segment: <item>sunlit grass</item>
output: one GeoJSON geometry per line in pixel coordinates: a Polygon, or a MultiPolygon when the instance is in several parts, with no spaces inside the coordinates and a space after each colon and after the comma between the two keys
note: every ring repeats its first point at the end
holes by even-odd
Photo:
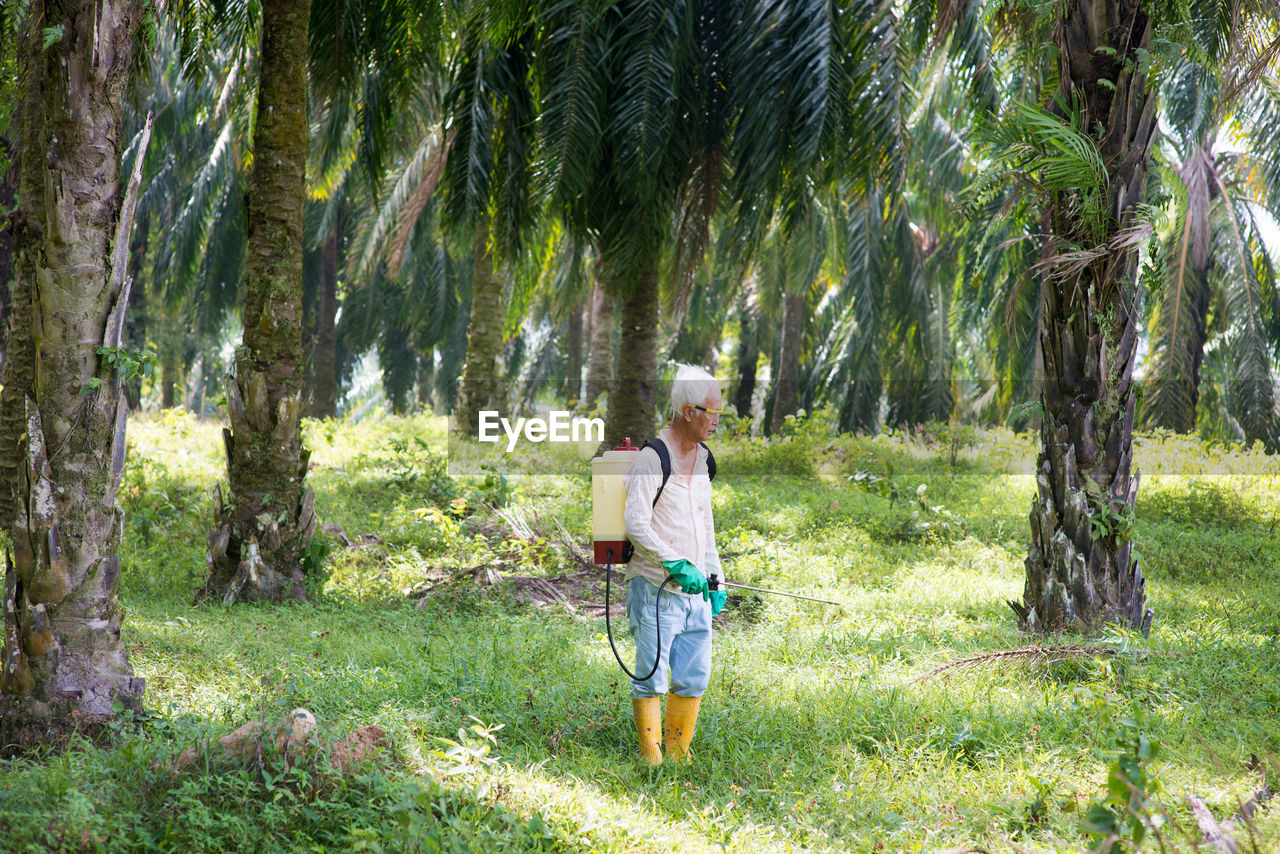
{"type": "MultiPolygon", "coordinates": [[[[308,421],[318,513],[355,543],[347,549],[329,532],[328,576],[315,602],[280,607],[192,605],[189,598],[201,579],[213,484],[224,476],[218,426],[167,413],[130,423],[131,456],[122,497],[128,513],[120,592],[129,614],[125,640],[159,723],[110,747],[4,768],[14,803],[30,811],[44,787],[60,793],[47,803],[99,834],[120,829],[105,811],[129,798],[208,823],[206,840],[231,838],[231,814],[219,814],[213,775],[195,775],[184,802],[145,768],[196,739],[305,704],[330,736],[373,722],[385,728],[395,749],[384,770],[350,798],[327,788],[320,808],[281,813],[338,849],[379,840],[390,850],[414,850],[409,828],[451,839],[503,838],[511,850],[702,851],[905,851],[970,846],[993,850],[1083,850],[1082,817],[1106,795],[1108,770],[1126,733],[1139,732],[1162,749],[1147,765],[1152,803],[1174,821],[1162,831],[1167,850],[1190,850],[1199,839],[1185,796],[1199,795],[1222,820],[1261,785],[1245,764],[1251,753],[1280,768],[1280,588],[1279,479],[1257,450],[1206,448],[1204,470],[1195,469],[1196,442],[1172,436],[1142,440],[1137,539],[1157,624],[1149,639],[1114,631],[1098,639],[1123,653],[1045,663],[987,664],[915,681],[948,660],[1025,645],[1006,602],[1021,597],[1035,438],[1002,433],[951,444],[927,435],[833,438],[820,419],[787,440],[719,439],[715,521],[730,578],[837,600],[839,607],[735,594],[720,632],[691,767],[648,770],[634,762],[627,688],[598,621],[520,604],[503,592],[458,584],[417,608],[402,592],[439,571],[488,564],[510,573],[554,575],[574,569],[563,554],[476,535],[473,524],[492,500],[560,521],[579,538],[590,534],[589,478],[583,473],[450,475],[444,419],[384,418],[353,425],[308,421]],[[458,767],[440,757],[444,742],[472,739],[476,719],[495,726],[497,766],[458,767]],[[462,794],[436,817],[411,812],[418,777],[462,794]],[[898,490],[859,488],[856,473],[872,473],[898,490]],[[91,791],[110,770],[117,778],[97,800],[91,791]]],[[[1257,820],[1258,850],[1280,847],[1275,815],[1257,820]]],[[[245,798],[273,797],[248,771],[245,798]]]]}

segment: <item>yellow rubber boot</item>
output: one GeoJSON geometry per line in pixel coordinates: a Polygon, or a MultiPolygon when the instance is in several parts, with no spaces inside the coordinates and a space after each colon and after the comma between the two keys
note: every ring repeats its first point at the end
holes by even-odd
{"type": "Polygon", "coordinates": [[[687,762],[691,757],[690,746],[695,730],[701,697],[684,697],[668,692],[664,725],[664,747],[668,757],[673,762],[687,762]]]}
{"type": "Polygon", "coordinates": [[[660,698],[655,697],[632,699],[633,711],[638,735],[640,760],[645,764],[651,766],[659,765],[664,761],[659,743],[659,732],[661,725],[661,711],[660,698]]]}

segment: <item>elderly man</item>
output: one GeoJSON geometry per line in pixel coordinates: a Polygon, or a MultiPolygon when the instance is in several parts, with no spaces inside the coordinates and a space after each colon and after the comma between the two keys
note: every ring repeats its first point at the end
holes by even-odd
{"type": "Polygon", "coordinates": [[[659,656],[658,668],[647,681],[632,681],[633,708],[639,739],[640,759],[649,766],[663,762],[663,748],[672,761],[688,761],[701,697],[709,681],[711,654],[711,620],[726,602],[723,588],[710,592],[707,577],[719,577],[721,569],[714,536],[708,461],[711,452],[704,443],[717,426],[724,405],[716,378],[700,368],[680,365],[673,385],[671,422],[657,437],[665,446],[670,462],[670,478],[663,484],[662,460],[654,447],[643,447],[625,478],[627,493],[625,512],[626,531],[635,551],[626,573],[628,619],[636,644],[636,673],[647,673],[659,656]],[[661,747],[658,740],[661,695],[666,692],[666,714],[661,747]],[[659,586],[670,575],[674,580],[663,592],[658,606],[659,586]]]}

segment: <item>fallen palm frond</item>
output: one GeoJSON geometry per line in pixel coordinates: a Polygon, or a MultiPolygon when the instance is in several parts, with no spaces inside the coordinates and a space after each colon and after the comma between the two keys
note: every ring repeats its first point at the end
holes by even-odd
{"type": "MultiPolygon", "coordinates": [[[[436,571],[448,573],[442,578],[436,576],[404,591],[406,597],[420,600],[437,590],[464,579],[468,579],[485,586],[493,586],[503,581],[503,577],[495,566],[487,564],[480,565],[449,571],[439,566],[436,571]]],[[[425,601],[419,603],[418,608],[425,607],[425,601]]]]}
{"type": "Polygon", "coordinates": [[[468,520],[467,527],[470,532],[519,540],[530,544],[541,543],[564,553],[568,560],[579,566],[590,568],[596,567],[585,547],[569,532],[561,521],[555,515],[545,515],[512,506],[496,510],[494,516],[484,519],[468,520]]]}
{"type": "Polygon", "coordinates": [[[1118,648],[1102,645],[1080,645],[1048,646],[1034,645],[1014,649],[973,655],[947,662],[910,681],[908,685],[919,683],[940,675],[951,676],[954,672],[1001,662],[1053,664],[1068,659],[1089,659],[1118,655],[1118,648]]]}

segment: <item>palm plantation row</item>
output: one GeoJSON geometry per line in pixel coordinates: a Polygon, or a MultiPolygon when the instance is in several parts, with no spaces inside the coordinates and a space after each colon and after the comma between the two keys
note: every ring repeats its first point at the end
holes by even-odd
{"type": "Polygon", "coordinates": [[[762,359],[770,365],[765,429],[802,407],[833,406],[842,429],[953,420],[1039,422],[1041,442],[1021,624],[1030,629],[1151,624],[1130,530],[1137,485],[1130,449],[1135,422],[1280,447],[1276,370],[1280,316],[1266,225],[1280,206],[1280,23],[1263,0],[998,2],[568,2],[485,4],[360,0],[176,3],[159,12],[133,0],[94,3],[33,1],[4,7],[7,192],[17,200],[0,254],[13,280],[2,398],[0,465],[13,490],[3,683],[7,709],[41,715],[100,714],[141,701],[120,642],[117,487],[124,467],[125,422],[154,347],[164,405],[186,384],[226,399],[228,489],[216,504],[204,595],[227,601],[305,596],[305,548],[317,525],[300,419],[332,416],[358,356],[376,347],[392,406],[432,402],[470,433],[477,410],[515,408],[550,386],[585,410],[607,393],[607,442],[653,432],[659,365],[669,358],[706,362],[731,338],[737,362],[731,398],[748,409],[762,359]],[[244,331],[224,382],[215,355],[231,315],[244,331]],[[1146,394],[1140,405],[1135,374],[1143,348],[1146,394]]]}

